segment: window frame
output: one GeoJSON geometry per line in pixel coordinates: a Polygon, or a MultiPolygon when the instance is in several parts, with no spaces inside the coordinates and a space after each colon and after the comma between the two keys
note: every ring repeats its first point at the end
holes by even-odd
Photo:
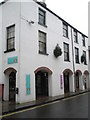
{"type": "Polygon", "coordinates": [[[74,42],[77,43],[78,43],[78,33],[74,28],[74,42]]]}
{"type": "Polygon", "coordinates": [[[64,43],[64,61],[69,62],[70,62],[70,58],[69,49],[69,44],[64,42],[63,45],[64,43]],[[68,49],[67,50],[66,52],[65,49],[65,45],[66,45],[68,49]],[[66,54],[67,58],[65,56],[66,54]]]}
{"type": "Polygon", "coordinates": [[[85,41],[85,37],[86,36],[82,35],[82,43],[84,48],[86,45],[85,41]]]}
{"type": "Polygon", "coordinates": [[[39,8],[38,11],[38,23],[43,26],[46,26],[46,11],[42,10],[44,9],[39,8]],[[40,22],[40,17],[43,17],[43,23],[40,22]],[[40,11],[44,13],[44,15],[42,15],[41,16],[40,11]]]}
{"type": "Polygon", "coordinates": [[[68,24],[64,22],[63,23],[63,36],[67,38],[68,38],[68,24]],[[66,27],[66,28],[65,29],[65,27],[66,27]]]}
{"type": "MultiPolygon", "coordinates": [[[[47,33],[44,32],[39,30],[38,33],[39,41],[38,39],[39,47],[39,53],[41,54],[48,55],[47,52],[47,33]],[[41,32],[44,36],[45,34],[45,42],[41,41],[40,40],[40,34],[41,32]],[[44,44],[45,48],[45,53],[44,50],[42,51],[40,51],[40,43],[44,44]]],[[[44,48],[43,47],[43,49],[44,49],[44,48]]]]}
{"type": "Polygon", "coordinates": [[[79,48],[75,47],[75,63],[79,64],[79,48]],[[77,52],[76,52],[77,49],[77,52]],[[77,54],[76,54],[77,53],[77,54]]]}
{"type": "Polygon", "coordinates": [[[87,62],[86,51],[83,50],[83,55],[85,55],[85,60],[84,65],[87,65],[87,62]]]}
{"type": "Polygon", "coordinates": [[[7,37],[7,52],[10,52],[15,50],[15,24],[10,26],[9,25],[6,29],[7,37]],[[9,45],[9,40],[11,40],[12,38],[13,45],[11,46],[14,46],[10,48],[9,45]],[[10,32],[9,29],[13,28],[11,27],[14,27],[13,32],[10,32]],[[10,33],[14,34],[13,35],[13,36],[9,38],[10,33]]]}

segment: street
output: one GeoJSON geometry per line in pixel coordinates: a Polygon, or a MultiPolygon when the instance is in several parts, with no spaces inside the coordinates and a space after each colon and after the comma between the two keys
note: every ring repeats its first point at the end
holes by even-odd
{"type": "Polygon", "coordinates": [[[39,106],[25,110],[21,111],[6,115],[7,116],[3,116],[3,118],[15,118],[13,119],[18,118],[88,118],[88,93],[83,93],[85,94],[81,94],[78,96],[73,96],[75,97],[65,99],[51,103],[44,105],[39,106]]]}

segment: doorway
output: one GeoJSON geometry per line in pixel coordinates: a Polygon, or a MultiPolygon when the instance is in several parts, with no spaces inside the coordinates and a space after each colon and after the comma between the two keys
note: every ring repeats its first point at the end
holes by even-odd
{"type": "Polygon", "coordinates": [[[76,91],[80,90],[79,89],[79,72],[77,72],[76,75],[76,91]]]}
{"type": "Polygon", "coordinates": [[[9,74],[9,101],[11,102],[15,102],[16,96],[16,91],[15,93],[16,87],[16,73],[12,72],[9,74]]]}
{"type": "Polygon", "coordinates": [[[67,73],[64,73],[64,92],[67,93],[69,92],[69,72],[65,72],[67,73]]]}
{"type": "Polygon", "coordinates": [[[35,76],[36,84],[36,99],[39,99],[44,98],[48,96],[48,73],[46,72],[41,71],[37,72],[35,76]]]}

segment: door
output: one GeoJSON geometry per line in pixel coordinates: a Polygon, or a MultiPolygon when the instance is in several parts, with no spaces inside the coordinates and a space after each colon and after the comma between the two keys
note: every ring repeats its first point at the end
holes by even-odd
{"type": "Polygon", "coordinates": [[[48,96],[48,73],[46,72],[41,72],[41,71],[37,73],[36,76],[36,98],[41,98],[47,96],[48,96]]]}
{"type": "Polygon", "coordinates": [[[16,86],[16,74],[13,72],[11,72],[9,76],[9,101],[15,102],[15,98],[16,94],[15,92],[16,86]]]}
{"type": "Polygon", "coordinates": [[[76,76],[76,90],[79,90],[79,73],[77,71],[76,76]]]}
{"type": "Polygon", "coordinates": [[[64,91],[65,93],[69,92],[69,73],[68,72],[64,74],[64,91]]]}

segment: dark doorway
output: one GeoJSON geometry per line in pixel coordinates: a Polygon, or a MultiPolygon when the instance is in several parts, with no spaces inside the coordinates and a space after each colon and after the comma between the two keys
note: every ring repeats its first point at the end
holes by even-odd
{"type": "Polygon", "coordinates": [[[47,96],[48,96],[48,73],[46,72],[39,71],[36,75],[36,99],[43,98],[47,96]]]}
{"type": "Polygon", "coordinates": [[[15,92],[16,86],[16,73],[12,72],[9,74],[9,101],[15,102],[15,98],[16,94],[15,92]]]}
{"type": "Polygon", "coordinates": [[[69,92],[69,72],[65,72],[67,73],[64,73],[64,92],[67,93],[69,92]]]}
{"type": "Polygon", "coordinates": [[[79,73],[77,71],[76,76],[76,91],[79,90],[79,73]]]}

